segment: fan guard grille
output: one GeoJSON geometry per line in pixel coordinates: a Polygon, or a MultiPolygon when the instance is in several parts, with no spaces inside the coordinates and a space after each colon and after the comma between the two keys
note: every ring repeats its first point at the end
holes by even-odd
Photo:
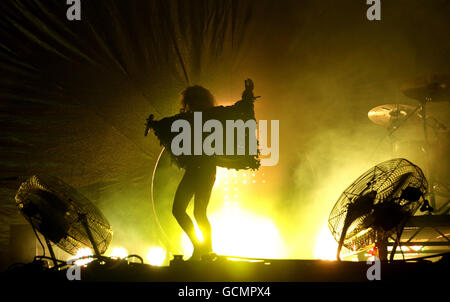
{"type": "MultiPolygon", "coordinates": [[[[340,239],[349,205],[353,204],[357,198],[373,191],[377,192],[374,201],[374,205],[382,203],[388,200],[393,200],[402,207],[405,214],[412,217],[422,203],[418,201],[409,203],[405,200],[400,198],[402,191],[407,187],[413,187],[418,189],[424,194],[426,194],[428,186],[426,179],[421,169],[405,159],[392,159],[379,164],[368,170],[362,175],[343,192],[337,201],[330,214],[328,221],[329,227],[336,241],[340,239]]],[[[343,244],[344,246],[352,251],[358,251],[363,250],[374,243],[380,236],[385,238],[394,232],[394,229],[386,230],[375,229],[374,227],[367,227],[366,223],[369,219],[370,214],[366,214],[355,219],[351,224],[347,231],[343,244]]]]}
{"type": "Polygon", "coordinates": [[[110,224],[97,207],[73,188],[56,177],[39,175],[34,175],[26,181],[22,183],[15,197],[19,209],[32,226],[63,250],[70,254],[75,255],[80,248],[88,247],[92,249],[94,248],[80,219],[80,214],[85,214],[87,224],[100,253],[103,254],[106,250],[111,242],[113,233],[110,224]]]}

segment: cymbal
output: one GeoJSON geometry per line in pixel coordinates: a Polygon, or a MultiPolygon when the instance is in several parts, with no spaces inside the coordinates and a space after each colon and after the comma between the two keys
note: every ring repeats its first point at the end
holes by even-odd
{"type": "Polygon", "coordinates": [[[397,123],[403,120],[414,111],[417,107],[401,104],[386,104],[382,105],[372,108],[368,113],[368,118],[376,124],[389,128],[393,127],[397,123]]]}
{"type": "Polygon", "coordinates": [[[434,74],[429,76],[417,78],[410,81],[402,85],[401,90],[405,96],[421,101],[419,102],[435,102],[450,101],[450,75],[434,74]]]}

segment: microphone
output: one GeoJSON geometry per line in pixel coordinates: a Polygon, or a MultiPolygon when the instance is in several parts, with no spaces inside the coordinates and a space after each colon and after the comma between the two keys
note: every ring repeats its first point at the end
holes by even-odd
{"type": "Polygon", "coordinates": [[[152,127],[154,120],[154,115],[152,114],[151,113],[147,119],[145,132],[144,136],[147,136],[149,131],[152,127]]]}

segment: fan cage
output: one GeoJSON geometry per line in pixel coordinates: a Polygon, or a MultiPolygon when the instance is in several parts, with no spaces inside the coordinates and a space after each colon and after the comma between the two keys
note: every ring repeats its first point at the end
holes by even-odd
{"type": "MultiPolygon", "coordinates": [[[[421,169],[407,160],[399,158],[383,162],[375,166],[364,173],[343,192],[337,201],[330,214],[328,221],[329,228],[334,238],[339,242],[343,229],[346,216],[349,205],[354,203],[357,198],[372,191],[376,192],[374,205],[382,203],[388,200],[393,200],[402,207],[402,209],[407,216],[412,216],[418,209],[421,205],[422,201],[409,203],[405,200],[399,198],[402,192],[407,186],[419,189],[424,196],[428,189],[428,184],[421,169]]],[[[370,214],[356,218],[350,225],[347,231],[343,244],[344,247],[354,252],[360,251],[366,249],[374,244],[381,237],[386,238],[394,232],[396,228],[381,231],[372,227],[368,227],[363,223],[368,220],[370,214]]]]}
{"type": "Polygon", "coordinates": [[[73,188],[56,177],[39,175],[33,175],[26,181],[22,183],[15,197],[19,209],[31,225],[60,248],[71,255],[75,255],[79,249],[87,247],[93,250],[94,247],[81,220],[81,215],[85,215],[87,224],[92,234],[93,240],[102,255],[107,249],[112,239],[113,232],[109,223],[97,207],[85,197],[73,188]],[[36,194],[43,191],[51,194],[56,199],[44,199],[36,194]],[[35,209],[33,216],[25,210],[31,206],[35,209]],[[61,234],[61,236],[54,235],[54,233],[61,234]]]}

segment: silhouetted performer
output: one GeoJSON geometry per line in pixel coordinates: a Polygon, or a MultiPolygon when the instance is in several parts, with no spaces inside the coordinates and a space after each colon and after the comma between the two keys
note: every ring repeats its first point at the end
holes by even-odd
{"type": "MultiPolygon", "coordinates": [[[[211,230],[211,226],[207,216],[207,208],[210,198],[211,193],[215,180],[216,170],[216,166],[211,160],[205,159],[206,160],[188,162],[185,167],[185,172],[183,177],[178,186],[175,196],[172,211],[174,216],[193,244],[194,248],[192,259],[198,259],[203,255],[212,252],[211,230]],[[194,224],[186,212],[189,202],[194,196],[194,217],[203,236],[203,242],[199,242],[195,232],[194,224]]],[[[214,107],[215,103],[213,95],[206,89],[200,86],[192,86],[185,89],[182,93],[181,107],[181,112],[201,112],[214,107]]]]}
{"type": "MultiPolygon", "coordinates": [[[[216,166],[238,169],[257,169],[259,165],[258,155],[208,155],[184,155],[176,156],[171,152],[172,158],[177,165],[186,170],[177,188],[173,205],[172,212],[177,221],[192,242],[194,250],[191,260],[200,260],[201,256],[212,252],[211,226],[207,216],[207,209],[215,180],[216,166]],[[194,225],[186,210],[192,198],[194,198],[194,217],[203,237],[203,242],[196,237],[194,225]]],[[[146,134],[151,127],[163,146],[170,150],[173,137],[179,133],[171,133],[171,126],[174,121],[180,119],[188,120],[193,130],[193,112],[202,112],[204,122],[210,119],[220,120],[225,130],[225,120],[249,120],[254,118],[253,102],[255,98],[253,94],[253,83],[249,78],[245,83],[245,89],[242,95],[242,99],[231,106],[215,106],[215,99],[208,89],[197,85],[186,88],[181,94],[181,113],[174,116],[155,121],[152,115],[148,118],[146,134]]],[[[246,133],[247,137],[252,134],[246,133]]],[[[224,141],[227,141],[224,134],[224,141]]]]}

